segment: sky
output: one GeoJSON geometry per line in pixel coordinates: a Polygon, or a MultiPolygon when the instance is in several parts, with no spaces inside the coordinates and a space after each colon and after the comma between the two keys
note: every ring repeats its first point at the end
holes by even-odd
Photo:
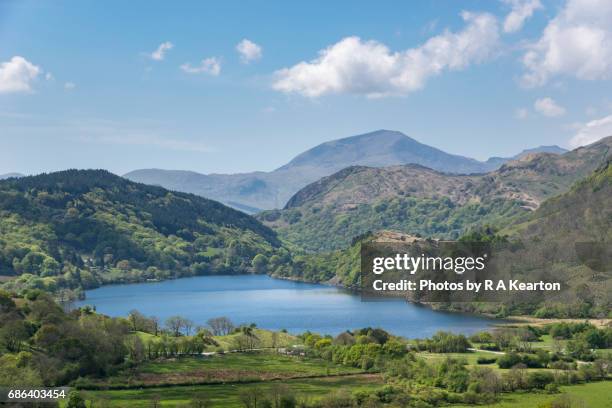
{"type": "Polygon", "coordinates": [[[207,173],[229,173],[276,169],[304,150],[326,141],[381,129],[397,130],[446,152],[482,159],[492,156],[509,156],[531,147],[556,144],[571,149],[612,134],[612,0],[595,0],[337,1],[181,1],[32,1],[0,0],[0,173],[17,172],[29,174],[72,168],[104,168],[118,174],[141,168],[183,169],[207,173]]]}

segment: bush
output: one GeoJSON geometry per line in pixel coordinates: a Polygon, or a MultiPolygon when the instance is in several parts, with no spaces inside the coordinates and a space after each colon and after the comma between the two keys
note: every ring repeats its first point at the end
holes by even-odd
{"type": "Polygon", "coordinates": [[[477,363],[480,364],[492,364],[496,362],[497,362],[497,358],[495,357],[490,358],[484,357],[480,357],[477,359],[477,363]]]}
{"type": "Polygon", "coordinates": [[[550,383],[545,386],[544,389],[547,393],[552,394],[559,393],[559,386],[555,383],[550,383]]]}
{"type": "Polygon", "coordinates": [[[534,389],[545,389],[546,385],[550,384],[554,382],[554,377],[552,373],[540,371],[535,371],[528,374],[527,380],[527,384],[529,388],[534,389]]]}

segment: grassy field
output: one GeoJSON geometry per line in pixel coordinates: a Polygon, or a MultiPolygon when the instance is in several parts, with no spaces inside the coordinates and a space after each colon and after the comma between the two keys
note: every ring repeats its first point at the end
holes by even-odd
{"type": "MultiPolygon", "coordinates": [[[[281,332],[274,332],[267,330],[255,328],[254,332],[260,343],[260,347],[287,347],[295,344],[299,344],[300,342],[298,338],[290,334],[281,332]],[[273,342],[273,332],[276,336],[276,340],[273,342]]],[[[217,336],[213,337],[218,344],[225,350],[230,350],[235,347],[235,338],[241,334],[237,333],[224,336],[217,336]]],[[[215,349],[215,347],[211,347],[211,349],[215,349]]]]}
{"type": "MultiPolygon", "coordinates": [[[[159,398],[160,405],[164,407],[177,407],[189,404],[196,395],[206,395],[214,407],[242,407],[240,400],[240,393],[245,390],[257,388],[265,392],[278,385],[279,381],[268,381],[268,382],[245,384],[227,384],[196,386],[182,386],[129,390],[82,392],[85,399],[97,401],[95,406],[124,407],[151,407],[153,400],[159,398]]],[[[316,400],[331,393],[346,389],[352,392],[375,389],[381,386],[383,382],[381,376],[373,374],[359,374],[350,376],[309,379],[300,379],[283,381],[282,384],[301,399],[316,400]]]]}
{"type": "MultiPolygon", "coordinates": [[[[572,407],[587,408],[612,408],[612,381],[607,381],[561,387],[561,393],[552,395],[541,393],[522,393],[504,394],[501,401],[495,404],[489,405],[483,405],[480,407],[503,408],[539,408],[563,396],[567,396],[573,403],[572,407]]],[[[456,408],[466,408],[469,406],[453,406],[456,408]]],[[[563,408],[566,405],[558,405],[563,408]]]]}
{"type": "MultiPolygon", "coordinates": [[[[297,337],[287,333],[281,332],[274,332],[267,330],[255,328],[254,333],[258,340],[258,347],[266,348],[275,347],[287,347],[301,343],[297,337]]],[[[229,335],[219,336],[213,336],[213,338],[218,344],[218,346],[212,346],[208,347],[207,351],[214,351],[220,348],[226,351],[236,348],[236,339],[241,333],[234,333],[229,335]]],[[[160,338],[159,337],[149,333],[139,331],[135,333],[143,342],[154,341],[160,338]]]]}
{"type": "Polygon", "coordinates": [[[417,355],[426,359],[430,361],[441,361],[450,358],[462,360],[466,361],[468,365],[472,366],[476,366],[478,358],[482,357],[489,358],[496,358],[501,356],[490,352],[482,351],[474,351],[476,352],[458,353],[439,353],[419,352],[417,355]]]}
{"type": "Polygon", "coordinates": [[[209,356],[183,357],[147,362],[143,364],[135,371],[127,371],[113,377],[92,383],[99,387],[149,387],[163,385],[181,385],[215,383],[265,381],[305,377],[330,376],[362,373],[360,369],[339,365],[320,359],[280,355],[272,352],[253,352],[249,353],[231,353],[209,356]]]}

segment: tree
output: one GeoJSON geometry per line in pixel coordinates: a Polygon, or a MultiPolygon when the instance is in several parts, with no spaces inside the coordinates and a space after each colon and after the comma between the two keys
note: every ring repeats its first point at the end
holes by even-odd
{"type": "Polygon", "coordinates": [[[218,336],[226,335],[230,334],[233,330],[234,326],[230,319],[226,317],[218,317],[216,318],[212,318],[207,321],[208,326],[212,329],[213,335],[218,336]]]}
{"type": "Polygon", "coordinates": [[[131,310],[128,315],[128,321],[130,322],[133,331],[145,331],[146,327],[146,321],[147,321],[146,317],[137,310],[131,310]]]}
{"type": "Polygon", "coordinates": [[[240,392],[239,397],[240,401],[241,401],[245,408],[257,408],[259,403],[263,400],[263,395],[262,391],[258,388],[250,388],[240,392]]]}
{"type": "Polygon", "coordinates": [[[13,352],[19,352],[22,346],[22,342],[28,339],[29,335],[24,323],[22,320],[11,320],[0,328],[0,345],[4,346],[8,351],[13,352]]]}
{"type": "Polygon", "coordinates": [[[265,255],[261,254],[258,254],[253,258],[252,265],[256,273],[265,273],[267,268],[268,263],[268,259],[265,255]]]}
{"type": "Polygon", "coordinates": [[[190,406],[194,408],[208,408],[212,406],[211,400],[210,399],[207,394],[203,393],[198,393],[193,396],[193,397],[190,403],[190,406]]]}
{"type": "Polygon", "coordinates": [[[166,318],[165,324],[168,330],[176,337],[178,337],[181,333],[182,328],[184,327],[184,323],[186,319],[180,316],[172,316],[167,319],[166,318]]]}
{"type": "Polygon", "coordinates": [[[151,329],[154,335],[157,336],[159,332],[159,327],[160,323],[159,322],[159,318],[155,316],[151,316],[149,319],[149,320],[151,324],[151,329]]]}
{"type": "Polygon", "coordinates": [[[158,395],[153,395],[151,398],[150,403],[150,407],[153,408],[157,408],[161,407],[161,397],[158,395]]]}
{"type": "Polygon", "coordinates": [[[185,332],[186,335],[189,336],[194,325],[193,321],[192,321],[189,319],[184,318],[182,324],[183,324],[183,328],[185,332]]]}
{"type": "Polygon", "coordinates": [[[68,395],[68,400],[66,406],[66,408],[87,408],[86,405],[85,401],[77,391],[71,391],[68,395]]]}

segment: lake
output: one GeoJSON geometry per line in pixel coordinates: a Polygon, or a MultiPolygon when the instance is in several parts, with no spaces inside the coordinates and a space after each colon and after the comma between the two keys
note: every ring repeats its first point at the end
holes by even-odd
{"type": "Polygon", "coordinates": [[[299,333],[309,330],[315,332],[334,335],[346,330],[367,327],[380,327],[394,334],[412,338],[428,337],[440,329],[467,334],[488,328],[497,321],[465,314],[438,312],[400,300],[388,300],[373,302],[362,302],[359,295],[336,287],[275,279],[264,275],[239,275],[235,276],[203,276],[158,282],[107,286],[87,291],[85,300],[77,302],[77,306],[91,305],[96,307],[97,311],[112,316],[126,316],[133,308],[148,316],[157,316],[162,323],[168,316],[181,315],[203,326],[210,317],[228,316],[235,324],[255,322],[258,327],[277,330],[286,329],[291,333],[299,333]]]}

